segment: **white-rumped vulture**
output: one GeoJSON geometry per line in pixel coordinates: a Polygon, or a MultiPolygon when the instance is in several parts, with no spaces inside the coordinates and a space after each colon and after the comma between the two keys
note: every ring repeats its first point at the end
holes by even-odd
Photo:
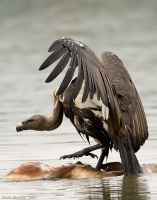
{"type": "Polygon", "coordinates": [[[68,117],[80,135],[85,135],[89,143],[89,136],[93,138],[98,144],[86,148],[73,154],[62,156],[61,158],[65,158],[80,157],[84,155],[94,157],[96,156],[90,152],[101,147],[102,151],[96,167],[98,169],[100,169],[104,159],[109,153],[109,149],[113,148],[118,151],[119,151],[122,163],[124,175],[136,175],[143,172],[141,168],[135,154],[140,148],[148,137],[148,130],[146,118],[140,98],[133,82],[129,74],[121,60],[114,54],[110,52],[103,52],[101,56],[101,62],[91,49],[83,43],[65,37],[56,41],[50,46],[49,51],[52,53],[41,66],[38,70],[43,70],[59,59],[60,59],[58,63],[46,80],[47,83],[53,81],[62,71],[68,64],[68,68],[59,88],[54,90],[54,96],[55,104],[52,117],[48,117],[41,115],[35,115],[17,125],[17,131],[28,130],[37,130],[41,131],[46,130],[54,130],[62,123],[63,112],[68,117]],[[74,72],[78,66],[78,72],[77,77],[73,80],[74,72]]]}

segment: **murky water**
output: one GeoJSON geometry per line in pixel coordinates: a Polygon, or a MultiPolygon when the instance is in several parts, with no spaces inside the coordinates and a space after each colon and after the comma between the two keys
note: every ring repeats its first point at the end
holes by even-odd
{"type": "MultiPolygon", "coordinates": [[[[146,113],[148,121],[150,134],[149,138],[137,154],[140,163],[157,163],[156,159],[157,155],[157,79],[157,25],[156,21],[157,17],[157,2],[152,0],[124,1],[93,1],[74,1],[70,0],[66,1],[38,0],[31,1],[31,0],[24,1],[16,0],[12,1],[0,0],[0,7],[0,97],[0,176],[1,178],[14,168],[27,161],[37,161],[45,163],[51,166],[60,163],[71,162],[71,160],[58,161],[60,156],[77,151],[88,146],[80,137],[67,119],[65,117],[63,124],[56,130],[52,132],[42,132],[26,131],[17,134],[15,130],[16,124],[21,121],[34,114],[40,114],[51,115],[53,106],[53,102],[51,97],[51,93],[56,86],[60,83],[61,76],[53,82],[49,84],[43,83],[51,70],[51,68],[40,72],[37,70],[48,55],[47,50],[53,41],[64,36],[70,37],[81,41],[85,43],[94,50],[99,57],[102,51],[107,50],[113,51],[121,58],[128,69],[133,79],[141,97],[146,113]]],[[[36,181],[0,181],[0,198],[51,199],[140,199],[157,199],[157,174],[144,175],[146,176],[125,178],[121,177],[110,178],[99,180],[72,180],[36,181]]],[[[114,151],[110,154],[108,162],[119,161],[119,154],[114,151]]],[[[85,158],[80,158],[82,162],[91,163],[94,167],[97,159],[85,158]]]]}

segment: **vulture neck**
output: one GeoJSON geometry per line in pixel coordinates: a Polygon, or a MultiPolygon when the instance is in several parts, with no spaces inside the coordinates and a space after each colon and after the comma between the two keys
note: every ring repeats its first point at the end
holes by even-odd
{"type": "Polygon", "coordinates": [[[45,123],[43,125],[43,130],[48,131],[53,130],[59,127],[62,122],[63,116],[63,106],[61,102],[60,103],[59,99],[56,99],[55,101],[54,108],[52,116],[45,116],[45,123]]]}

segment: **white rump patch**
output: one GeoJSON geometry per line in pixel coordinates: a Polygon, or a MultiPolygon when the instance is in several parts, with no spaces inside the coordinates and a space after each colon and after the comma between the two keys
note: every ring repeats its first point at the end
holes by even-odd
{"type": "Polygon", "coordinates": [[[90,108],[88,107],[95,109],[97,109],[98,105],[101,109],[101,111],[93,110],[91,110],[95,115],[100,117],[102,116],[104,120],[107,120],[109,116],[109,108],[104,105],[101,100],[98,100],[96,94],[93,96],[93,99],[90,99],[89,95],[87,99],[83,104],[82,102],[82,98],[84,90],[84,84],[83,84],[81,89],[77,97],[74,102],[75,102],[76,106],[80,108],[81,109],[86,108],[90,108]]]}
{"type": "Polygon", "coordinates": [[[102,113],[103,119],[106,120],[108,119],[109,115],[109,108],[105,106],[102,102],[101,100],[102,113]]]}
{"type": "MultiPolygon", "coordinates": [[[[88,108],[86,109],[91,108],[91,111],[96,115],[94,116],[96,116],[100,118],[102,117],[103,119],[103,126],[106,131],[108,131],[108,126],[106,122],[107,119],[108,121],[109,115],[109,108],[104,105],[101,100],[98,100],[96,94],[93,96],[93,99],[90,99],[89,95],[87,99],[83,104],[82,102],[82,98],[84,90],[84,82],[82,86],[82,87],[79,93],[74,102],[75,102],[76,105],[79,109],[88,108]],[[101,110],[99,111],[100,110],[94,110],[95,109],[97,109],[99,106],[101,110]],[[92,110],[92,107],[94,109],[92,110]]],[[[74,120],[75,122],[75,119],[74,120]]]]}

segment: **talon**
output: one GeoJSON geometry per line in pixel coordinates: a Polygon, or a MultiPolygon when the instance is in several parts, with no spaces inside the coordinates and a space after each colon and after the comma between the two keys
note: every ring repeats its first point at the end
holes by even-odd
{"type": "Polygon", "coordinates": [[[91,156],[93,158],[97,158],[98,160],[98,156],[94,154],[89,152],[89,148],[85,148],[87,149],[84,149],[80,151],[76,152],[72,154],[61,156],[60,159],[73,158],[75,161],[75,158],[79,158],[83,156],[91,156]]]}
{"type": "Polygon", "coordinates": [[[67,158],[65,156],[61,156],[59,159],[59,160],[67,158]]]}
{"type": "Polygon", "coordinates": [[[98,160],[98,156],[94,154],[90,153],[86,154],[86,156],[91,156],[93,158],[97,158],[98,160]]]}

